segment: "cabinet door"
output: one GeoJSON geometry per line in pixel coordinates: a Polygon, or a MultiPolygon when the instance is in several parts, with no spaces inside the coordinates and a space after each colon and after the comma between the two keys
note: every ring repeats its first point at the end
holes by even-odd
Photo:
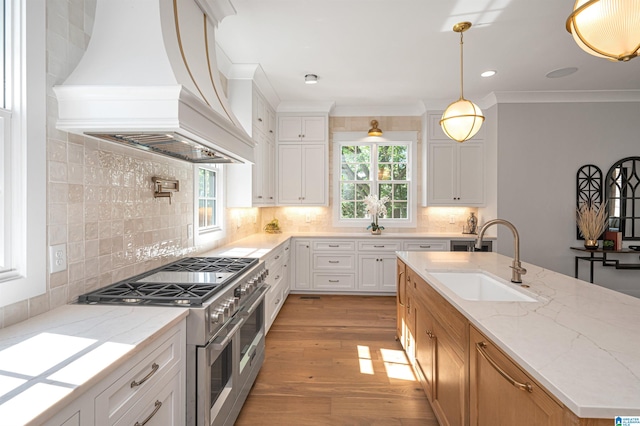
{"type": "Polygon", "coordinates": [[[459,151],[458,160],[458,183],[457,196],[460,204],[469,205],[480,205],[484,203],[484,151],[482,143],[471,143],[467,142],[457,147],[459,151]]]}
{"type": "Polygon", "coordinates": [[[432,316],[424,306],[420,305],[417,309],[416,315],[415,360],[416,369],[423,388],[429,400],[433,401],[433,390],[435,367],[434,362],[436,345],[433,324],[434,321],[432,316]]]}
{"type": "Polygon", "coordinates": [[[294,263],[292,288],[300,290],[311,290],[310,276],[311,256],[310,241],[295,241],[294,250],[295,250],[294,257],[295,261],[294,263]]]}
{"type": "Polygon", "coordinates": [[[301,161],[301,145],[278,145],[278,202],[281,204],[301,204],[301,180],[303,165],[301,161]]]}
{"type": "Polygon", "coordinates": [[[264,99],[261,94],[254,89],[253,96],[253,126],[254,130],[257,129],[262,132],[266,132],[267,118],[267,114],[266,103],[264,99]]]}
{"type": "Polygon", "coordinates": [[[457,147],[453,141],[446,143],[437,143],[429,145],[428,178],[428,205],[449,205],[456,204],[455,196],[456,186],[456,151],[457,147]]]}
{"type": "Polygon", "coordinates": [[[380,255],[379,258],[379,282],[378,280],[379,289],[384,292],[396,292],[396,285],[395,281],[396,275],[396,255],[380,255]]]}
{"type": "Polygon", "coordinates": [[[302,122],[301,117],[295,116],[281,116],[278,120],[278,140],[291,142],[300,141],[302,138],[302,122]]]}
{"type": "Polygon", "coordinates": [[[263,142],[264,146],[262,152],[262,174],[261,172],[262,180],[262,191],[264,195],[263,204],[271,205],[275,204],[275,146],[273,141],[266,137],[263,142]]]}
{"type": "Polygon", "coordinates": [[[326,149],[325,145],[311,145],[307,146],[303,145],[301,149],[302,168],[301,173],[302,179],[301,203],[309,205],[327,205],[327,182],[326,149]]]}
{"type": "Polygon", "coordinates": [[[359,255],[359,280],[358,285],[359,289],[365,290],[374,291],[379,289],[378,282],[379,268],[379,261],[380,257],[376,255],[359,255]]]}
{"type": "Polygon", "coordinates": [[[265,166],[266,168],[265,159],[266,141],[263,133],[256,129],[253,133],[253,138],[256,142],[255,155],[255,164],[252,165],[252,180],[253,204],[257,205],[261,205],[265,203],[267,199],[263,177],[265,166]]]}
{"type": "Polygon", "coordinates": [[[508,357],[503,353],[488,339],[471,326],[470,339],[470,425],[483,425],[516,424],[526,426],[543,425],[558,426],[563,424],[563,408],[508,357]],[[513,384],[499,372],[498,368],[514,382],[513,384]]]}
{"type": "Polygon", "coordinates": [[[465,362],[453,345],[449,336],[435,319],[433,326],[435,338],[434,363],[435,370],[433,388],[433,408],[441,424],[453,426],[463,426],[466,416],[465,403],[465,362]]]}
{"type": "Polygon", "coordinates": [[[275,113],[272,109],[267,106],[267,124],[265,128],[265,133],[267,138],[273,142],[275,142],[276,128],[276,117],[275,113]]]}
{"type": "Polygon", "coordinates": [[[405,321],[406,287],[406,265],[400,259],[396,259],[396,284],[397,320],[396,338],[397,337],[404,349],[405,346],[404,337],[406,333],[405,328],[406,328],[405,321]]]}
{"type": "Polygon", "coordinates": [[[322,142],[326,140],[326,136],[327,126],[325,117],[302,117],[302,140],[306,142],[322,142]]]}

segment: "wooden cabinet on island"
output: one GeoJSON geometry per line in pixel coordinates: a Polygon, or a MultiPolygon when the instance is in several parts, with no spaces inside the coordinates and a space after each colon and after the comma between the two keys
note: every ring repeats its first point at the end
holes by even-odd
{"type": "MultiPolygon", "coordinates": [[[[510,330],[526,311],[520,302],[501,302],[501,307],[486,305],[493,302],[473,302],[456,307],[438,281],[430,283],[429,270],[465,271],[465,266],[460,269],[460,261],[469,263],[466,269],[476,271],[479,265],[496,266],[495,259],[508,275],[508,259],[492,253],[490,260],[481,253],[470,255],[462,252],[449,262],[441,255],[401,252],[397,261],[397,307],[398,317],[397,334],[418,379],[441,425],[487,426],[504,425],[539,426],[602,426],[612,424],[613,418],[580,417],[561,400],[564,395],[572,405],[574,398],[565,394],[557,395],[544,386],[524,367],[476,326],[477,316],[468,312],[477,312],[495,328],[495,321],[510,321],[510,330]]],[[[580,396],[592,400],[598,396],[579,390],[580,396]]],[[[631,406],[625,411],[633,416],[640,407],[631,406]]],[[[537,267],[527,265],[528,272],[540,274],[537,267]]],[[[544,307],[553,302],[545,301],[544,307]]],[[[557,297],[555,293],[546,297],[557,297]]],[[[626,415],[623,408],[620,415],[626,415]]],[[[563,378],[568,375],[559,373],[563,378]]]]}

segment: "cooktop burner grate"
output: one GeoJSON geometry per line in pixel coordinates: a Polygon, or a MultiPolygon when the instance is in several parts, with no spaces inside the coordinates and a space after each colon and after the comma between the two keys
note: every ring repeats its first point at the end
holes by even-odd
{"type": "Polygon", "coordinates": [[[206,272],[242,272],[246,268],[247,268],[259,262],[257,258],[229,258],[207,257],[193,257],[179,260],[162,268],[163,271],[183,271],[206,272]]]}

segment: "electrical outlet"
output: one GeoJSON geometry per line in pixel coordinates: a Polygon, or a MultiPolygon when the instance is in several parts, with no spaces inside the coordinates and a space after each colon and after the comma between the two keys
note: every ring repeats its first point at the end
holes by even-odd
{"type": "Polygon", "coordinates": [[[52,273],[63,271],[67,269],[67,265],[66,244],[58,244],[60,245],[50,246],[49,249],[50,271],[52,273]]]}
{"type": "Polygon", "coordinates": [[[305,219],[307,223],[310,223],[311,221],[311,215],[310,213],[306,213],[306,219],[305,219]]]}
{"type": "Polygon", "coordinates": [[[454,224],[455,222],[455,216],[451,215],[449,217],[449,222],[450,224],[454,224]]]}
{"type": "Polygon", "coordinates": [[[188,224],[187,227],[187,238],[189,239],[193,237],[193,224],[188,224]]]}

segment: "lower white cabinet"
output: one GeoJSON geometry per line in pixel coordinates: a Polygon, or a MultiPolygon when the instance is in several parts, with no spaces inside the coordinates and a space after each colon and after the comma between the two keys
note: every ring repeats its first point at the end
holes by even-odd
{"type": "Polygon", "coordinates": [[[449,239],[434,239],[424,240],[410,239],[404,240],[380,237],[347,238],[314,238],[294,239],[294,269],[291,274],[292,290],[299,293],[314,292],[392,294],[396,294],[396,251],[449,251],[449,239]]]}
{"type": "Polygon", "coordinates": [[[149,426],[158,425],[183,425],[186,417],[185,408],[185,394],[186,330],[185,321],[183,320],[173,327],[83,394],[70,405],[60,410],[55,416],[44,424],[48,426],[89,426],[145,424],[149,426]]]}
{"type": "Polygon", "coordinates": [[[265,261],[266,267],[269,272],[266,282],[270,287],[265,297],[265,318],[266,322],[265,327],[266,332],[268,332],[279,312],[290,290],[289,264],[290,260],[290,247],[288,239],[283,245],[276,247],[265,261]]]}

